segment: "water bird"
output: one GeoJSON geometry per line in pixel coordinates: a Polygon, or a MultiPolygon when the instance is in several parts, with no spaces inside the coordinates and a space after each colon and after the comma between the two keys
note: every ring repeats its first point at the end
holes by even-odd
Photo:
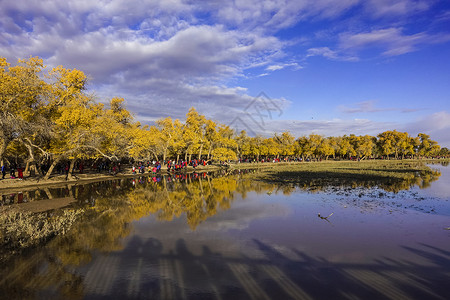
{"type": "Polygon", "coordinates": [[[321,215],[319,212],[318,215],[319,218],[327,220],[328,218],[334,214],[334,212],[331,213],[331,214],[326,217],[321,216],[321,215]]]}

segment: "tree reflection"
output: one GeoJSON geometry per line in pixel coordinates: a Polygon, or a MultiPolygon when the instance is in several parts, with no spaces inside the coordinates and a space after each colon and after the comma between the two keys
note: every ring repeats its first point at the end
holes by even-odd
{"type": "Polygon", "coordinates": [[[429,169],[425,170],[410,172],[402,177],[389,177],[373,174],[369,175],[353,173],[344,173],[321,171],[312,172],[308,171],[284,172],[277,172],[258,180],[276,184],[283,188],[287,185],[286,192],[288,193],[293,186],[312,192],[324,192],[337,189],[358,188],[380,188],[388,192],[392,192],[397,193],[403,190],[408,190],[415,186],[422,188],[426,188],[430,186],[432,182],[438,180],[442,173],[438,170],[429,169]]]}
{"type": "Polygon", "coordinates": [[[37,290],[57,289],[59,294],[69,299],[82,297],[83,291],[82,278],[72,272],[70,266],[79,266],[90,262],[96,252],[108,253],[122,249],[121,239],[129,235],[134,221],[151,214],[156,215],[159,220],[170,221],[184,215],[191,230],[195,230],[199,224],[223,210],[228,210],[237,197],[245,199],[250,192],[262,195],[282,194],[289,195],[298,188],[315,192],[339,188],[350,189],[360,187],[368,188],[377,187],[389,192],[396,192],[409,189],[413,186],[426,188],[441,175],[438,171],[431,170],[415,173],[403,180],[375,178],[366,181],[348,177],[337,179],[319,173],[316,178],[297,178],[296,182],[274,183],[254,180],[251,173],[244,171],[225,172],[221,174],[204,173],[182,174],[162,176],[126,178],[69,187],[64,191],[60,190],[46,191],[51,197],[71,195],[78,200],[77,207],[85,211],[84,215],[69,233],[51,240],[46,246],[44,251],[30,252],[7,266],[1,271],[0,292],[4,295],[10,295],[14,298],[32,298],[37,290]]]}

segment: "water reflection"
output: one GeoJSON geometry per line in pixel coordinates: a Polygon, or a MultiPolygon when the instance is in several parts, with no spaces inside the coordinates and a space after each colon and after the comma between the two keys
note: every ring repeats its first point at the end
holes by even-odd
{"type": "MultiPolygon", "coordinates": [[[[150,200],[148,193],[165,190],[173,199],[168,198],[168,203],[175,205],[178,198],[188,197],[193,203],[198,198],[206,201],[206,198],[213,196],[212,189],[232,195],[235,190],[245,195],[249,186],[242,185],[238,187],[235,182],[236,178],[229,177],[233,180],[224,180],[226,184],[221,187],[220,178],[231,176],[241,176],[257,172],[256,170],[235,170],[230,171],[195,173],[184,173],[168,175],[147,176],[101,181],[85,184],[70,183],[58,188],[53,187],[35,188],[24,188],[20,192],[8,190],[0,193],[1,198],[0,205],[18,204],[41,200],[68,198],[76,199],[81,203],[88,203],[94,206],[97,198],[127,193],[133,189],[148,189],[142,192],[150,200]],[[215,178],[214,187],[211,186],[211,178],[215,178]]],[[[281,180],[274,179],[266,182],[276,183],[276,185],[270,184],[250,184],[251,190],[260,191],[262,187],[268,189],[267,193],[271,194],[275,187],[288,196],[295,188],[299,188],[310,191],[326,191],[359,187],[366,188],[378,187],[388,192],[397,192],[410,189],[417,186],[422,189],[430,187],[431,183],[439,179],[442,172],[438,169],[430,169],[425,171],[410,170],[410,175],[406,178],[387,178],[383,176],[344,173],[331,175],[327,172],[295,172],[295,180],[291,183],[290,177],[293,175],[289,173],[277,172],[281,180]]],[[[221,206],[227,207],[227,202],[219,201],[221,206]]],[[[446,162],[439,162],[444,167],[446,162]]],[[[371,170],[383,172],[387,170],[371,170]]],[[[165,198],[169,197],[166,193],[165,198]]]]}
{"type": "MultiPolygon", "coordinates": [[[[380,188],[388,192],[398,192],[404,190],[408,190],[416,186],[422,189],[430,187],[432,182],[438,180],[441,175],[441,171],[432,169],[422,171],[410,170],[408,176],[404,178],[386,177],[385,175],[352,173],[347,172],[352,170],[347,168],[345,172],[340,173],[336,172],[320,171],[299,171],[291,172],[287,171],[281,172],[277,172],[263,181],[295,186],[305,190],[316,192],[333,190],[345,188],[355,188],[359,187],[366,188],[371,188],[375,187],[380,188]]],[[[386,172],[386,170],[381,170],[371,169],[372,172],[386,172]]],[[[401,170],[402,174],[409,170],[401,170]]],[[[388,172],[397,172],[391,170],[388,172]]]]}
{"type": "MultiPolygon", "coordinates": [[[[401,181],[391,179],[365,180],[343,177],[338,180],[320,173],[313,179],[306,177],[297,179],[298,184],[277,184],[252,180],[252,174],[256,170],[236,170],[230,172],[177,174],[170,176],[144,176],[96,182],[82,185],[70,184],[63,188],[45,188],[2,195],[2,204],[20,208],[26,214],[18,213],[13,209],[13,215],[1,214],[1,222],[10,226],[3,226],[2,248],[0,254],[6,254],[23,245],[37,245],[58,234],[58,230],[64,231],[66,224],[72,224],[77,217],[83,214],[83,220],[75,227],[73,236],[84,236],[83,241],[74,237],[70,247],[76,247],[79,257],[73,259],[78,262],[89,260],[86,249],[97,249],[101,251],[109,251],[120,249],[119,239],[131,233],[129,223],[151,214],[157,216],[159,220],[169,221],[184,215],[191,230],[195,230],[198,225],[214,215],[220,210],[224,211],[230,208],[236,196],[245,199],[249,192],[268,195],[277,194],[289,195],[299,188],[312,192],[325,191],[339,196],[341,202],[346,205],[359,207],[365,210],[389,206],[393,209],[403,208],[403,203],[391,200],[395,197],[380,190],[397,193],[415,186],[426,188],[442,174],[439,170],[434,170],[412,173],[411,177],[401,181]],[[70,205],[71,211],[61,213],[56,209],[70,205]],[[44,212],[44,217],[38,214],[44,212]]],[[[407,197],[420,200],[417,194],[407,194],[407,197]]],[[[425,209],[409,202],[409,208],[425,209]]],[[[434,206],[426,207],[426,211],[435,213],[434,206]]],[[[64,260],[70,262],[72,258],[64,260]]]]}
{"type": "Polygon", "coordinates": [[[73,299],[101,299],[106,298],[129,299],[297,299],[447,299],[450,295],[447,287],[450,264],[450,253],[446,250],[423,244],[413,247],[404,246],[405,251],[426,259],[428,265],[422,265],[403,260],[381,259],[372,263],[363,263],[333,262],[323,258],[315,258],[298,249],[292,249],[296,256],[290,259],[272,246],[257,239],[252,240],[253,246],[264,255],[260,258],[244,256],[226,256],[219,252],[214,252],[205,244],[201,254],[194,254],[183,239],[178,240],[173,251],[165,252],[161,241],[153,238],[143,240],[135,235],[123,251],[97,256],[95,260],[84,268],[77,270],[63,263],[49,251],[41,251],[31,255],[28,259],[19,261],[5,273],[0,282],[0,293],[12,299],[56,298],[73,299]]]}
{"type": "MultiPolygon", "coordinates": [[[[62,188],[23,192],[24,196],[32,202],[38,198],[57,199],[74,198],[76,202],[71,209],[85,210],[82,217],[68,234],[59,236],[40,248],[31,249],[2,267],[0,283],[0,295],[6,295],[10,298],[38,298],[97,299],[109,297],[123,298],[180,299],[216,298],[221,299],[325,299],[348,298],[371,299],[390,298],[445,299],[450,297],[447,287],[450,252],[431,244],[404,245],[404,250],[422,259],[422,263],[385,257],[371,263],[351,262],[338,262],[306,252],[300,246],[290,247],[291,257],[280,251],[281,246],[250,235],[245,245],[237,245],[238,250],[231,254],[213,245],[220,243],[210,236],[202,238],[207,241],[198,243],[202,253],[198,253],[188,246],[187,237],[176,238],[175,247],[170,247],[155,231],[157,226],[145,227],[151,237],[134,234],[133,221],[146,219],[151,214],[161,221],[186,220],[191,233],[220,212],[229,211],[235,202],[259,195],[263,198],[296,195],[297,188],[293,185],[277,185],[251,179],[252,174],[244,170],[222,174],[200,173],[164,176],[125,178],[62,188]],[[259,254],[249,255],[246,246],[259,254]]],[[[302,184],[300,188],[312,191],[340,188],[346,191],[354,187],[380,187],[388,191],[406,190],[413,186],[425,187],[440,176],[439,171],[427,174],[417,174],[405,183],[384,183],[375,180],[366,182],[350,181],[337,184],[321,179],[302,184]]],[[[283,234],[287,231],[273,232],[275,223],[264,223],[259,230],[266,236],[283,234]]],[[[294,218],[306,218],[301,213],[294,218]]],[[[301,228],[298,223],[291,228],[301,228]]],[[[300,224],[308,227],[308,221],[300,224]]],[[[277,209],[271,204],[272,212],[277,209]]],[[[296,229],[293,234],[300,234],[296,229]]]]}

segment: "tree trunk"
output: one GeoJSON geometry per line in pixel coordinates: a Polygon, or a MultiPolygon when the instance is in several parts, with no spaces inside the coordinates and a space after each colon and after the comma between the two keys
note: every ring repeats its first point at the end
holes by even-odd
{"type": "Polygon", "coordinates": [[[74,186],[75,185],[71,184],[67,186],[69,193],[69,197],[74,198],[73,192],[73,188],[74,186]]]}
{"type": "Polygon", "coordinates": [[[208,151],[207,160],[210,160],[212,149],[212,142],[211,144],[208,151]]]}
{"type": "Polygon", "coordinates": [[[45,192],[49,200],[53,199],[53,196],[50,191],[49,188],[44,188],[44,192],[45,192]]]}
{"type": "Polygon", "coordinates": [[[73,175],[73,170],[77,159],[71,159],[70,162],[69,168],[66,178],[66,180],[72,180],[73,178],[72,173],[73,175]]]}
{"type": "Polygon", "coordinates": [[[0,161],[2,161],[2,166],[3,164],[4,157],[3,157],[9,142],[10,141],[8,141],[3,137],[1,138],[0,139],[0,161]]]}
{"type": "Polygon", "coordinates": [[[202,149],[203,147],[203,143],[202,143],[199,150],[198,160],[201,160],[202,149]]]}
{"type": "Polygon", "coordinates": [[[156,161],[158,162],[159,160],[157,154],[154,152],[152,152],[154,156],[156,161]]]}
{"type": "Polygon", "coordinates": [[[208,176],[206,176],[208,183],[210,191],[210,192],[213,196],[214,193],[214,189],[213,191],[212,185],[210,179],[210,177],[208,176]]]}
{"type": "Polygon", "coordinates": [[[34,174],[31,173],[31,169],[34,165],[34,171],[38,170],[38,174],[41,176],[42,174],[38,168],[37,169],[37,164],[35,160],[34,152],[33,151],[32,146],[22,140],[20,141],[24,144],[28,151],[29,157],[29,158],[27,161],[26,167],[24,173],[27,173],[30,169],[30,173],[29,176],[33,176],[34,174]]]}
{"type": "Polygon", "coordinates": [[[44,177],[44,181],[45,180],[49,179],[50,176],[53,171],[53,170],[56,166],[61,160],[63,158],[59,157],[58,158],[54,160],[49,169],[44,177]]]}
{"type": "Polygon", "coordinates": [[[201,194],[202,198],[202,201],[205,202],[206,202],[206,199],[205,199],[203,187],[202,176],[199,176],[198,178],[200,189],[201,194]]]}

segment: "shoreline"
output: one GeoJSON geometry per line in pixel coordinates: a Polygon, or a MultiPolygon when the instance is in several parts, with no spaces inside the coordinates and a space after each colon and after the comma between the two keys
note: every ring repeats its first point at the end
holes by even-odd
{"type": "MultiPolygon", "coordinates": [[[[299,162],[261,163],[244,163],[232,164],[227,167],[216,165],[198,168],[194,171],[199,172],[211,172],[223,170],[239,170],[258,169],[262,171],[250,175],[249,179],[276,184],[303,187],[302,183],[314,182],[313,190],[320,190],[321,183],[332,183],[347,181],[353,187],[357,180],[370,180],[377,181],[389,178],[388,187],[395,188],[393,183],[407,181],[407,177],[422,171],[433,171],[428,167],[432,163],[436,164],[449,163],[449,159],[444,160],[423,160],[369,161],[362,163],[355,161],[328,161],[304,163],[299,162]]],[[[2,224],[0,228],[0,244],[3,248],[0,252],[0,264],[6,262],[12,257],[36,246],[70,230],[73,224],[82,218],[87,209],[81,208],[71,208],[48,213],[56,209],[69,207],[72,203],[78,200],[71,194],[37,201],[0,206],[0,220],[2,224]]],[[[37,189],[45,190],[52,187],[73,186],[94,182],[156,175],[151,173],[137,174],[132,174],[131,169],[125,168],[124,172],[116,175],[92,173],[76,174],[79,179],[65,180],[65,175],[56,175],[45,181],[38,181],[37,177],[21,181],[14,179],[0,180],[0,194],[16,193],[18,191],[25,192],[37,189]]],[[[194,169],[191,167],[181,174],[193,173],[194,169]]],[[[165,167],[159,175],[169,175],[165,167]]]]}
{"type": "MultiPolygon", "coordinates": [[[[37,176],[30,177],[24,176],[24,180],[20,180],[17,178],[12,179],[10,178],[0,179],[0,192],[7,192],[11,190],[15,190],[20,189],[24,191],[41,187],[50,187],[64,185],[71,185],[108,180],[143,176],[176,174],[174,173],[169,173],[166,168],[162,168],[160,173],[156,174],[147,172],[133,174],[130,167],[114,175],[106,173],[95,173],[87,172],[82,174],[76,173],[71,176],[75,177],[66,181],[66,175],[54,175],[47,180],[42,179],[37,176]]],[[[191,166],[181,172],[182,173],[205,172],[211,172],[218,171],[225,168],[213,164],[212,166],[198,167],[194,170],[191,166]]]]}
{"type": "MultiPolygon", "coordinates": [[[[407,162],[414,163],[421,163],[426,164],[435,163],[450,162],[450,159],[404,159],[402,160],[375,160],[353,161],[339,161],[327,160],[311,162],[280,162],[274,163],[270,162],[258,163],[234,163],[227,166],[216,165],[200,166],[195,169],[191,166],[181,172],[183,173],[204,172],[213,172],[226,169],[228,170],[247,169],[263,169],[274,170],[278,166],[284,170],[290,166],[296,169],[305,167],[314,175],[314,169],[311,169],[311,166],[318,165],[323,166],[328,165],[332,168],[340,164],[353,164],[360,167],[360,171],[365,170],[362,165],[373,164],[398,164],[407,162]]],[[[70,180],[66,180],[66,175],[54,175],[47,180],[43,180],[37,176],[33,177],[24,177],[24,180],[6,178],[0,180],[0,192],[5,193],[19,189],[25,191],[42,187],[48,187],[66,185],[70,185],[116,179],[143,176],[156,175],[148,172],[132,174],[131,167],[115,175],[104,173],[94,173],[88,172],[81,174],[77,173],[71,176],[76,177],[70,180]]],[[[168,175],[167,168],[163,167],[159,175],[168,175]]]]}

